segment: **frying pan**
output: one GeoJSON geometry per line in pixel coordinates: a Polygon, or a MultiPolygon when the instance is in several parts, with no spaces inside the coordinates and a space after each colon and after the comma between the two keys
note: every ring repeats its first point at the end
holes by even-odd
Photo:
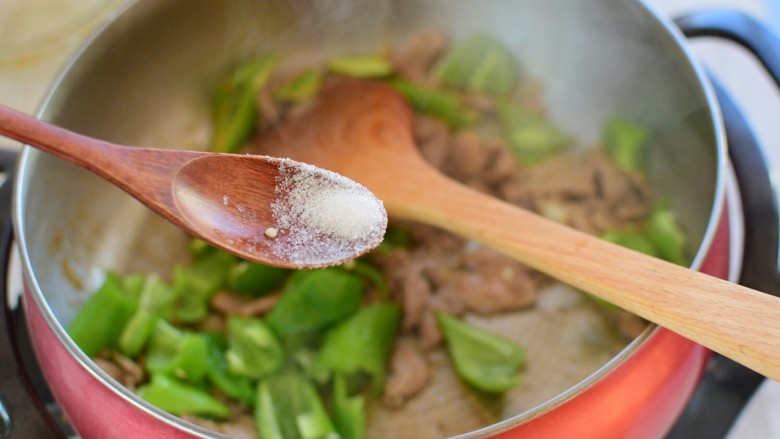
{"type": "MultiPolygon", "coordinates": [[[[475,32],[489,33],[503,42],[520,61],[525,76],[543,81],[543,96],[552,120],[587,146],[597,143],[602,120],[617,113],[651,130],[653,139],[647,173],[655,195],[668,198],[687,230],[694,259],[691,267],[722,277],[729,276],[729,228],[725,197],[727,154],[724,123],[712,84],[691,56],[679,31],[639,1],[611,0],[444,1],[335,1],[289,0],[284,1],[142,0],[130,2],[81,49],[54,85],[38,116],[65,128],[118,143],[173,148],[203,148],[209,138],[209,97],[218,80],[239,61],[270,50],[285,53],[289,63],[312,64],[336,54],[370,51],[386,41],[401,41],[430,26],[444,29],[455,41],[475,32]]],[[[35,350],[47,381],[73,426],[84,437],[215,437],[219,435],[150,406],[103,372],[75,346],[63,330],[109,268],[124,272],[155,271],[165,273],[184,258],[186,236],[149,213],[135,201],[83,171],[38,151],[25,149],[19,162],[14,190],[13,221],[25,279],[24,307],[35,350]]],[[[427,393],[402,411],[371,410],[371,437],[503,436],[580,437],[660,437],[669,429],[695,387],[709,354],[704,348],[652,324],[628,345],[602,336],[604,324],[585,306],[562,310],[541,309],[491,320],[489,324],[525,345],[530,355],[524,384],[509,394],[499,408],[474,397],[444,367],[427,393]],[[584,343],[582,337],[595,334],[607,343],[584,343]]],[[[766,168],[759,162],[747,167],[754,176],[766,168]]]]}

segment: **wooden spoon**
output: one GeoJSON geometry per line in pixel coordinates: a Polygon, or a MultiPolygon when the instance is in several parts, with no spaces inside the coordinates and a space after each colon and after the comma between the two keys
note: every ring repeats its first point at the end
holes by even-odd
{"type": "Polygon", "coordinates": [[[682,335],[774,379],[780,379],[780,299],[757,291],[626,249],[572,229],[454,182],[430,166],[417,151],[412,134],[412,114],[405,100],[389,86],[378,82],[347,80],[325,89],[309,111],[277,129],[258,142],[258,151],[308,162],[347,176],[365,185],[382,200],[392,217],[426,223],[478,241],[577,288],[597,296],[682,335]]]}
{"type": "Polygon", "coordinates": [[[17,140],[58,156],[95,173],[132,195],[151,209],[192,235],[246,259],[275,266],[293,268],[311,268],[339,264],[369,251],[381,242],[388,221],[381,202],[363,187],[346,178],[313,166],[273,157],[143,148],[118,145],[80,135],[43,122],[0,105],[0,134],[17,140]],[[346,198],[353,209],[362,208],[362,216],[340,208],[346,198]],[[347,216],[348,228],[338,226],[347,216]],[[310,194],[301,194],[301,188],[309,190],[310,194]]]}

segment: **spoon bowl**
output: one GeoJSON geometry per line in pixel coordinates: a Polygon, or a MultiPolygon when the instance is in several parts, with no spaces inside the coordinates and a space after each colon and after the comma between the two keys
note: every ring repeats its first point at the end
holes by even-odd
{"type": "Polygon", "coordinates": [[[386,212],[381,202],[362,186],[335,173],[291,160],[259,155],[219,154],[195,151],[184,151],[123,146],[91,138],[51,125],[0,105],[0,134],[61,157],[102,177],[136,198],[152,210],[190,234],[220,248],[252,261],[285,268],[316,268],[340,264],[370,251],[382,241],[387,222],[386,212]],[[324,220],[339,221],[339,215],[351,213],[329,209],[330,218],[320,218],[321,196],[333,197],[334,193],[359,202],[361,207],[373,215],[362,215],[363,222],[347,230],[320,227],[324,220]],[[309,214],[315,221],[290,221],[282,208],[290,206],[290,194],[296,192],[298,183],[313,182],[314,194],[304,199],[296,198],[296,212],[309,214]]]}
{"type": "Polygon", "coordinates": [[[289,157],[317,165],[354,179],[364,185],[383,200],[391,217],[426,223],[478,241],[566,283],[669,329],[774,379],[780,379],[780,298],[772,296],[606,242],[454,182],[427,163],[418,152],[412,136],[412,113],[404,98],[388,85],[380,82],[350,79],[335,83],[323,90],[307,112],[278,127],[255,144],[256,152],[289,157]]]}

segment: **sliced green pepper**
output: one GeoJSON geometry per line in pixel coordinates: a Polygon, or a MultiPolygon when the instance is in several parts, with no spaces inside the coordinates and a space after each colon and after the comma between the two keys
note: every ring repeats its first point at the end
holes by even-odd
{"type": "Polygon", "coordinates": [[[508,101],[501,101],[497,107],[501,129],[510,149],[521,164],[529,166],[537,164],[553,154],[571,145],[572,139],[549,122],[527,111],[514,102],[508,101]]]}
{"type": "Polygon", "coordinates": [[[147,276],[140,274],[134,274],[132,275],[122,276],[121,281],[125,292],[130,296],[139,300],[146,284],[147,276]]]}
{"type": "Polygon", "coordinates": [[[503,337],[476,327],[440,311],[435,314],[446,341],[448,351],[453,362],[456,371],[463,380],[474,387],[485,392],[498,393],[504,392],[519,384],[520,380],[519,368],[525,363],[525,351],[513,342],[503,337]]]}
{"type": "Polygon", "coordinates": [[[225,355],[229,370],[236,375],[252,378],[260,378],[282,368],[284,361],[284,355],[281,345],[272,331],[261,319],[232,316],[227,319],[228,337],[228,349],[225,355]]]}
{"type": "Polygon", "coordinates": [[[135,357],[141,352],[154,331],[159,318],[168,320],[172,318],[176,295],[174,289],[162,281],[159,276],[151,275],[146,278],[139,302],[139,307],[125,327],[119,339],[118,347],[122,353],[130,357],[135,357]]]}
{"type": "Polygon", "coordinates": [[[198,381],[203,377],[208,366],[208,343],[203,335],[177,329],[163,320],[158,320],[156,327],[149,341],[146,356],[146,368],[152,373],[164,373],[173,375],[179,378],[191,381],[198,381]]]}
{"type": "Polygon", "coordinates": [[[393,66],[386,58],[380,55],[371,54],[367,55],[343,56],[330,59],[327,63],[327,67],[331,72],[348,76],[364,78],[376,78],[387,77],[393,73],[393,66]]]}
{"type": "Polygon", "coordinates": [[[259,115],[257,104],[257,94],[267,81],[271,74],[281,61],[281,57],[275,54],[267,54],[252,60],[240,66],[225,80],[219,85],[214,94],[212,104],[213,132],[211,150],[218,152],[235,152],[242,146],[252,134],[255,129],[259,115]]]}
{"type": "Polygon", "coordinates": [[[187,266],[177,266],[174,270],[174,286],[177,302],[175,309],[175,320],[189,323],[198,321],[206,317],[208,313],[208,301],[216,293],[225,286],[229,272],[237,260],[235,256],[222,251],[212,251],[205,254],[191,265],[187,266]]]}
{"type": "Polygon", "coordinates": [[[96,356],[101,349],[116,345],[125,326],[138,308],[138,301],[132,292],[127,291],[125,283],[116,273],[109,272],[102,285],[84,304],[68,328],[68,333],[77,345],[90,357],[96,356]]]}
{"type": "Polygon", "coordinates": [[[400,310],[397,304],[388,302],[374,304],[363,308],[348,320],[328,332],[316,362],[316,368],[328,374],[344,374],[347,379],[353,374],[365,373],[370,376],[375,394],[382,392],[386,375],[387,364],[398,329],[400,317],[400,310]]]}
{"type": "Polygon", "coordinates": [[[293,272],[290,270],[247,261],[240,261],[232,267],[229,273],[227,281],[227,288],[232,291],[257,297],[265,295],[274,291],[279,288],[290,275],[293,272]]]}
{"type": "Polygon", "coordinates": [[[143,399],[159,408],[175,415],[189,414],[218,419],[226,419],[230,414],[229,408],[201,389],[185,384],[164,374],[153,374],[150,383],[138,389],[137,394],[143,399]]]}
{"type": "Polygon", "coordinates": [[[451,49],[435,68],[435,72],[441,84],[462,90],[485,93],[494,96],[501,96],[509,92],[516,82],[517,74],[517,65],[510,52],[498,41],[485,35],[476,34],[469,37],[451,49]]]}
{"type": "Polygon", "coordinates": [[[285,287],[279,301],[266,318],[268,324],[283,338],[309,333],[332,326],[354,314],[359,309],[362,298],[363,285],[359,277],[338,269],[321,269],[316,270],[296,272],[285,287]]]}
{"type": "Polygon", "coordinates": [[[139,308],[124,327],[117,344],[120,352],[129,357],[134,357],[141,353],[141,352],[154,332],[160,317],[144,309],[139,308]]]}
{"type": "Polygon", "coordinates": [[[477,120],[477,113],[463,105],[460,96],[451,92],[418,85],[402,79],[394,79],[389,82],[407,99],[414,109],[424,113],[429,114],[440,119],[453,129],[459,129],[472,124],[477,120]]]}
{"type": "Polygon", "coordinates": [[[255,405],[255,387],[250,379],[236,375],[230,372],[225,358],[224,339],[220,334],[207,334],[206,336],[208,343],[208,355],[206,375],[209,381],[226,395],[240,401],[249,406],[255,405]]]}
{"type": "Polygon", "coordinates": [[[380,270],[373,265],[363,260],[353,260],[340,266],[347,271],[357,275],[373,284],[382,298],[387,299],[390,297],[390,290],[384,277],[380,270]]]}
{"type": "Polygon", "coordinates": [[[333,411],[333,418],[336,428],[342,439],[361,439],[365,437],[366,425],[365,400],[362,396],[349,396],[346,383],[344,378],[341,374],[337,374],[334,379],[332,399],[333,411]]]}
{"type": "Polygon", "coordinates": [[[323,80],[323,74],[317,69],[312,68],[304,70],[295,77],[275,91],[274,97],[282,101],[293,102],[303,102],[313,97],[320,90],[323,80]]]}
{"type": "Polygon", "coordinates": [[[664,203],[658,203],[652,210],[645,223],[645,230],[649,240],[653,242],[658,251],[660,257],[670,262],[681,265],[687,265],[688,261],[686,254],[686,247],[687,239],[685,234],[677,222],[673,211],[664,203]]]}
{"type": "Polygon", "coordinates": [[[649,133],[644,129],[632,123],[620,118],[614,117],[609,119],[605,122],[602,141],[605,154],[621,169],[628,172],[636,172],[644,170],[647,152],[647,141],[649,137],[649,133]]]}
{"type": "Polygon", "coordinates": [[[324,439],[338,436],[321,399],[313,385],[304,375],[293,371],[287,371],[282,373],[272,375],[262,380],[258,386],[257,399],[255,406],[255,419],[258,435],[264,439],[324,439]]]}
{"type": "Polygon", "coordinates": [[[390,225],[388,227],[383,240],[377,248],[377,251],[385,253],[389,252],[397,248],[410,248],[412,239],[411,234],[407,228],[395,225],[390,225]]]}
{"type": "Polygon", "coordinates": [[[202,258],[206,255],[212,252],[217,251],[221,251],[206,242],[196,238],[192,238],[189,242],[188,248],[190,256],[191,256],[194,262],[202,258]]]}
{"type": "Polygon", "coordinates": [[[608,231],[601,234],[600,237],[605,240],[642,253],[652,256],[657,256],[658,254],[656,247],[643,231],[635,230],[619,230],[617,231],[608,231]]]}

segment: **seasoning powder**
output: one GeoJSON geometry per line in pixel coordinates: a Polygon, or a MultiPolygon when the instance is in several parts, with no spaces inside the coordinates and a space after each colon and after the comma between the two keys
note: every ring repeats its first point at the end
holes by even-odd
{"type": "Polygon", "coordinates": [[[345,258],[361,249],[374,248],[383,238],[387,225],[387,216],[382,202],[364,187],[341,175],[310,165],[285,159],[280,162],[276,185],[276,197],[271,206],[275,227],[278,231],[271,249],[279,255],[304,264],[316,264],[320,261],[337,259],[343,254],[345,258]]]}

